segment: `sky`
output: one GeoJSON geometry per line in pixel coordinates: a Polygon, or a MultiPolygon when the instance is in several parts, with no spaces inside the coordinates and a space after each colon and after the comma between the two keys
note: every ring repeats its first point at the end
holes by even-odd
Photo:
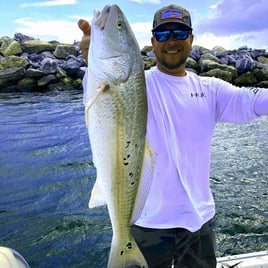
{"type": "Polygon", "coordinates": [[[111,2],[105,0],[1,0],[0,5],[0,37],[5,36],[13,38],[15,33],[21,33],[40,40],[49,41],[55,40],[64,43],[73,44],[74,41],[81,41],[82,33],[77,24],[78,20],[82,18],[91,22],[94,10],[101,10],[107,4],[117,4],[125,14],[135,34],[137,40],[141,48],[152,43],[150,41],[151,35],[152,23],[154,12],[164,6],[171,4],[177,4],[187,9],[191,14],[194,38],[194,45],[199,45],[209,49],[218,46],[228,49],[237,49],[243,46],[254,49],[266,49],[268,52],[268,7],[267,0],[154,0],[114,0],[111,2]]]}

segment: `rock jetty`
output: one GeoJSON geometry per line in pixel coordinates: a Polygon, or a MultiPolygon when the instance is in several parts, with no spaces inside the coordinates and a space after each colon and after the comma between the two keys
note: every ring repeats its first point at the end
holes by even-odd
{"type": "MultiPolygon", "coordinates": [[[[79,48],[79,41],[72,44],[65,44],[54,41],[43,41],[29,37],[20,33],[16,33],[13,38],[4,36],[0,38],[0,92],[31,92],[36,91],[40,92],[50,90],[63,90],[82,89],[82,80],[86,70],[86,63],[79,48]]],[[[195,45],[187,61],[187,68],[202,76],[215,76],[238,86],[252,86],[268,88],[268,53],[263,49],[257,49],[253,50],[245,46],[232,51],[217,47],[211,50],[195,45]]],[[[141,50],[141,54],[144,60],[144,70],[148,69],[157,64],[151,48],[149,45],[141,50]]]]}

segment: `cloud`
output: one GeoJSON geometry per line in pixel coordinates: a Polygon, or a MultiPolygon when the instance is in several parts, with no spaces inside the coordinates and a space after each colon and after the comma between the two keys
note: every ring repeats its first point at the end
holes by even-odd
{"type": "Polygon", "coordinates": [[[231,1],[227,0],[223,0],[215,6],[212,6],[215,8],[214,12],[214,16],[209,18],[201,17],[197,18],[195,30],[202,31],[210,32],[216,34],[220,36],[225,36],[233,34],[238,34],[250,32],[255,31],[260,31],[264,30],[268,28],[267,22],[268,6],[266,0],[246,0],[233,0],[231,1]]]}
{"type": "MultiPolygon", "coordinates": [[[[16,29],[16,32],[22,33],[37,39],[45,40],[49,41],[56,40],[63,43],[67,43],[71,44],[75,41],[80,41],[82,36],[82,32],[78,27],[77,23],[79,19],[83,18],[79,15],[72,15],[69,20],[35,20],[30,17],[26,17],[17,19],[14,21],[19,25],[16,29]]],[[[151,31],[152,23],[132,23],[131,27],[135,35],[139,45],[141,49],[142,48],[147,45],[152,45],[150,40],[151,36],[151,31]]],[[[88,20],[88,18],[84,18],[84,19],[88,20]]]]}
{"type": "Polygon", "coordinates": [[[25,34],[37,39],[38,38],[42,40],[48,40],[46,41],[56,40],[63,43],[67,43],[71,44],[75,41],[80,41],[82,34],[77,25],[77,20],[69,20],[71,21],[63,20],[34,20],[28,17],[24,17],[26,18],[21,18],[14,21],[21,26],[16,28],[17,32],[25,34]]]}
{"type": "Polygon", "coordinates": [[[151,35],[152,23],[146,23],[142,22],[144,23],[131,23],[131,27],[134,33],[140,47],[142,49],[144,46],[151,45],[151,35]]]}
{"type": "Polygon", "coordinates": [[[53,0],[49,1],[38,2],[28,3],[23,3],[19,6],[23,8],[28,7],[47,7],[54,6],[69,5],[73,5],[77,3],[77,0],[53,0]]]}
{"type": "Polygon", "coordinates": [[[209,49],[212,49],[213,47],[220,46],[226,49],[231,49],[229,50],[240,48],[238,47],[247,46],[248,48],[257,49],[263,49],[268,50],[267,38],[268,34],[268,30],[266,30],[256,33],[252,33],[236,34],[225,36],[219,36],[215,34],[211,33],[207,33],[207,32],[199,34],[195,34],[194,43],[194,45],[199,45],[205,47],[209,49]]]}
{"type": "Polygon", "coordinates": [[[245,45],[251,48],[256,49],[260,48],[264,49],[268,49],[268,26],[267,22],[268,6],[265,0],[231,0],[233,1],[226,0],[222,0],[214,5],[210,6],[210,12],[206,14],[201,14],[193,13],[192,20],[193,18],[193,25],[195,37],[195,43],[208,48],[212,48],[219,45],[227,49],[235,49],[245,45]]]}

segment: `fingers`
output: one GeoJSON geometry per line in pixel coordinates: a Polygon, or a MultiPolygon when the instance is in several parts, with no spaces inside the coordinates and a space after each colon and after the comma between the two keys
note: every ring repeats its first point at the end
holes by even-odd
{"type": "Polygon", "coordinates": [[[88,53],[89,45],[90,41],[91,27],[88,21],[84,20],[85,19],[80,19],[78,22],[78,27],[82,30],[83,34],[82,38],[80,42],[79,46],[82,52],[82,54],[84,58],[86,61],[87,63],[88,57],[88,53]]]}
{"type": "Polygon", "coordinates": [[[82,31],[84,35],[89,36],[90,36],[91,32],[91,27],[88,21],[84,20],[85,19],[81,19],[78,21],[78,25],[79,27],[82,31]]]}

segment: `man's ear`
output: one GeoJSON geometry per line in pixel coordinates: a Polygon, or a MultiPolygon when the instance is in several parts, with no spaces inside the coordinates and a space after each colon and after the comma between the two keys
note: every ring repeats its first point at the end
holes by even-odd
{"type": "Polygon", "coordinates": [[[190,36],[191,50],[192,48],[193,41],[194,39],[194,35],[192,33],[190,36]]]}
{"type": "Polygon", "coordinates": [[[156,42],[154,37],[152,35],[151,39],[152,49],[152,53],[154,51],[155,43],[156,42]]]}

